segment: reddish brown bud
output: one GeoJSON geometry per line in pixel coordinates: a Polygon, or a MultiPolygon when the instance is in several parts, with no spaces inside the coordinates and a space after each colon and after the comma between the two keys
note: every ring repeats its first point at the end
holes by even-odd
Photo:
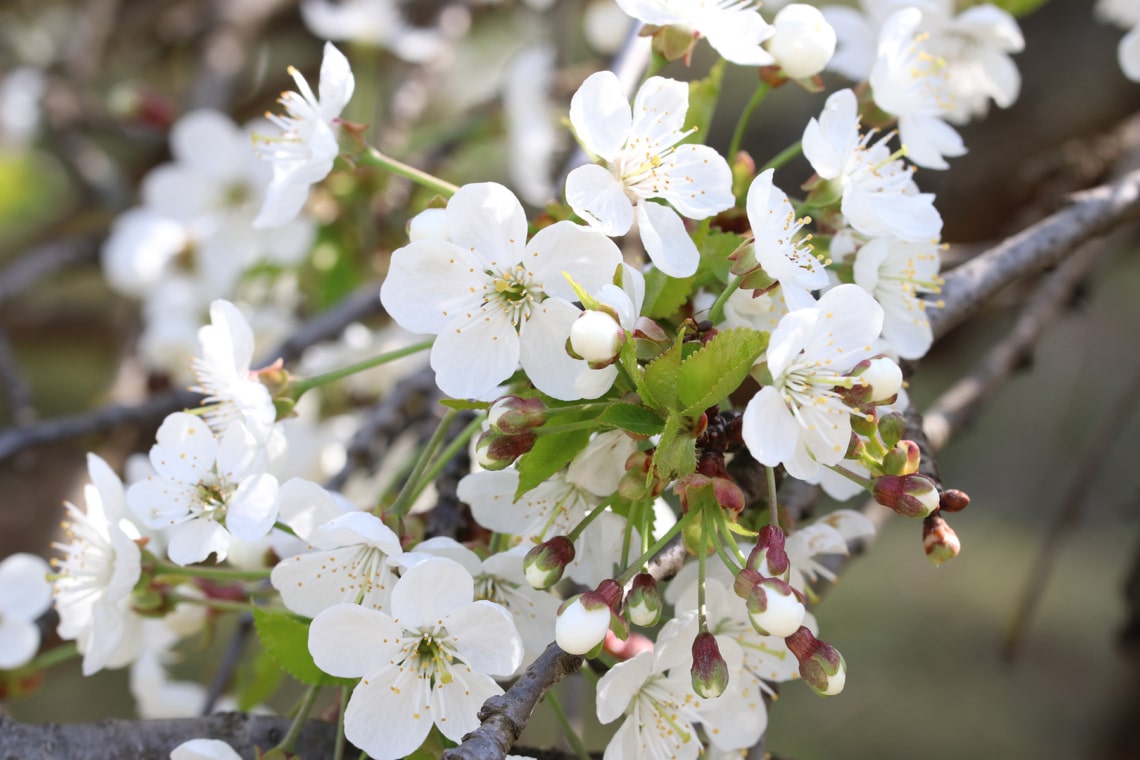
{"type": "Polygon", "coordinates": [[[944,518],[940,514],[936,513],[925,517],[923,527],[923,546],[928,559],[936,566],[956,557],[960,553],[961,543],[955,532],[944,518]]]}
{"type": "Polygon", "coordinates": [[[516,396],[504,396],[494,401],[488,412],[487,421],[492,429],[508,435],[520,434],[545,423],[547,416],[547,407],[541,399],[537,398],[524,399],[516,396]]]}
{"type": "Polygon", "coordinates": [[[535,433],[529,432],[516,435],[507,435],[491,429],[483,432],[477,442],[476,447],[476,458],[481,466],[489,470],[498,470],[505,469],[520,456],[530,451],[537,439],[535,433]]]}
{"type": "Polygon", "coordinates": [[[970,497],[966,492],[956,489],[950,489],[943,491],[940,495],[940,510],[947,512],[958,512],[964,510],[970,503],[970,497]]]}
{"type": "Polygon", "coordinates": [[[575,558],[575,550],[572,542],[565,536],[555,536],[549,540],[532,548],[524,557],[524,575],[531,586],[536,589],[545,589],[551,587],[561,579],[566,567],[575,558]]]}
{"type": "Polygon", "coordinates": [[[785,638],[785,643],[800,663],[799,672],[801,677],[818,695],[829,696],[840,693],[845,685],[846,667],[844,659],[836,648],[815,638],[808,628],[801,626],[798,630],[785,638]]]}
{"type": "Polygon", "coordinates": [[[694,690],[700,697],[713,698],[720,696],[726,689],[729,681],[729,672],[714,635],[706,631],[698,634],[692,646],[693,663],[691,670],[691,677],[694,690]]]}
{"type": "Polygon", "coordinates": [[[747,567],[758,572],[763,576],[781,579],[787,581],[790,573],[790,561],[785,549],[785,534],[779,526],[773,525],[767,525],[760,529],[756,545],[750,554],[747,561],[747,567]]]}
{"type": "Polygon", "coordinates": [[[925,517],[938,508],[938,492],[934,482],[924,475],[913,474],[903,476],[885,475],[875,480],[873,495],[876,502],[906,517],[925,517]]]}

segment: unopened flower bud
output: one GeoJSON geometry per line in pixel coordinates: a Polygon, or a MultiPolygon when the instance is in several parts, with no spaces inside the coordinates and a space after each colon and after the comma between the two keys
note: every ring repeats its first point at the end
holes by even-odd
{"type": "Polygon", "coordinates": [[[487,421],[491,428],[508,435],[520,434],[545,423],[547,416],[547,407],[540,398],[530,398],[526,399],[515,396],[505,396],[498,399],[493,403],[488,411],[487,421]]]}
{"type": "Polygon", "coordinates": [[[630,622],[643,627],[653,626],[659,621],[662,612],[663,600],[655,578],[647,573],[640,573],[634,577],[631,589],[626,599],[626,606],[630,622]]]}
{"type": "Polygon", "coordinates": [[[966,508],[970,503],[970,497],[966,492],[956,489],[949,489],[943,491],[940,495],[940,509],[945,512],[959,512],[966,508]]]}
{"type": "Polygon", "coordinates": [[[906,420],[904,416],[897,412],[893,412],[881,416],[878,423],[878,433],[885,447],[889,449],[894,447],[905,435],[906,427],[906,420]]]}
{"type": "Polygon", "coordinates": [[[796,630],[801,624],[806,612],[804,605],[795,589],[784,581],[777,578],[763,577],[758,571],[746,567],[737,576],[734,582],[734,592],[746,600],[746,606],[752,627],[762,635],[787,636],[796,630]]]}
{"type": "Polygon", "coordinates": [[[523,562],[525,579],[535,589],[548,589],[561,579],[566,567],[575,558],[575,550],[572,542],[565,536],[555,536],[549,540],[532,548],[525,556],[523,562]]]}
{"type": "Polygon", "coordinates": [[[921,451],[916,442],[905,439],[896,443],[894,447],[884,455],[882,462],[883,471],[887,474],[894,475],[910,475],[917,472],[921,463],[921,451]]]}
{"type": "Polygon", "coordinates": [[[821,72],[833,56],[836,45],[836,33],[818,9],[812,6],[797,3],[785,6],[776,15],[773,21],[774,33],[765,46],[789,78],[800,79],[811,77],[821,72]]]}
{"type": "Polygon", "coordinates": [[[586,310],[581,313],[571,326],[569,340],[573,352],[590,363],[591,367],[596,368],[610,364],[617,357],[626,338],[625,332],[619,323],[609,314],[602,311],[586,310]]]}
{"type": "Polygon", "coordinates": [[[926,517],[939,507],[939,495],[935,483],[924,475],[913,474],[903,476],[885,475],[876,479],[873,491],[873,498],[880,504],[906,517],[926,517]]]}
{"type": "Polygon", "coordinates": [[[450,232],[448,227],[446,210],[442,208],[428,208],[415,216],[408,222],[408,235],[410,241],[431,239],[442,240],[450,240],[450,232]]]}
{"type": "MultiPolygon", "coordinates": [[[[877,409],[874,405],[869,404],[865,404],[856,409],[852,410],[850,417],[852,431],[860,436],[871,437],[876,431],[878,422],[877,409]]],[[[844,393],[845,397],[850,394],[844,393]]]]}
{"type": "Polygon", "coordinates": [[[870,401],[875,404],[895,398],[902,387],[903,379],[902,371],[894,361],[885,357],[878,357],[867,360],[867,367],[858,375],[871,389],[870,401]]]}
{"type": "Polygon", "coordinates": [[[790,561],[785,548],[785,535],[782,529],[775,525],[765,525],[759,532],[756,545],[748,557],[746,567],[753,569],[765,577],[777,578],[787,581],[790,574],[790,561]]]}
{"type": "Polygon", "coordinates": [[[692,30],[680,25],[674,25],[658,28],[652,39],[652,50],[669,61],[675,61],[683,58],[687,60],[691,56],[698,37],[692,30]]]}
{"type": "Polygon", "coordinates": [[[784,639],[789,650],[796,656],[799,663],[799,673],[804,682],[818,694],[822,696],[831,696],[840,693],[845,686],[846,668],[845,661],[839,651],[832,646],[815,638],[807,627],[802,627],[784,639]]]}
{"type": "Polygon", "coordinates": [[[706,698],[715,698],[724,693],[729,681],[729,673],[727,664],[720,652],[715,636],[706,631],[697,635],[692,647],[693,664],[691,670],[691,677],[694,690],[699,696],[706,698]]]}
{"type": "Polygon", "coordinates": [[[697,472],[679,479],[674,486],[674,490],[680,497],[682,508],[687,512],[692,504],[699,498],[699,493],[707,489],[711,491],[713,498],[722,508],[735,514],[742,512],[745,506],[745,499],[742,489],[729,477],[713,477],[697,472]]]}
{"type": "Polygon", "coordinates": [[[556,621],[555,640],[559,647],[569,654],[584,655],[591,651],[604,641],[606,634],[609,629],[612,612],[608,606],[591,592],[574,597],[566,603],[560,611],[556,621]]]}
{"type": "Polygon", "coordinates": [[[961,543],[956,533],[948,523],[941,515],[936,513],[928,516],[924,519],[923,530],[923,544],[925,553],[932,564],[938,566],[951,559],[955,558],[960,553],[961,543]]]}
{"type": "Polygon", "coordinates": [[[500,470],[504,469],[514,462],[518,457],[530,451],[537,439],[535,435],[529,432],[517,435],[506,435],[493,430],[487,430],[482,433],[476,444],[476,459],[483,468],[489,470],[500,470]]]}

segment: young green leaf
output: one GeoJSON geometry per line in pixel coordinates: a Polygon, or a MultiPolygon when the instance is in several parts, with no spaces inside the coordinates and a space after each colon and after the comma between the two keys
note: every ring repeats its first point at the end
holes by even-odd
{"type": "Polygon", "coordinates": [[[623,403],[617,403],[605,409],[598,419],[602,423],[607,424],[638,435],[650,436],[662,432],[664,421],[654,412],[646,407],[635,404],[623,403]]]}
{"type": "Polygon", "coordinates": [[[351,685],[355,680],[338,678],[326,674],[317,667],[308,649],[308,624],[286,612],[272,612],[254,606],[253,613],[255,626],[262,646],[280,667],[301,683],[308,685],[351,685]]]}
{"type": "Polygon", "coordinates": [[[531,450],[518,459],[519,485],[515,495],[516,499],[545,481],[569,463],[571,459],[585,447],[589,440],[590,430],[576,430],[568,432],[539,437],[531,450]]]}
{"type": "Polygon", "coordinates": [[[749,328],[735,328],[719,332],[699,350],[685,359],[678,369],[676,377],[676,392],[685,414],[692,416],[724,400],[747,378],[750,368],[767,346],[768,339],[766,334],[749,328]]]}

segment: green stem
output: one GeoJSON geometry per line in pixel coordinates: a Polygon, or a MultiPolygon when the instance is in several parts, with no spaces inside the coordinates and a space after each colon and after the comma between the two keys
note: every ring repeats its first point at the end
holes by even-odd
{"type": "Polygon", "coordinates": [[[535,435],[540,437],[546,435],[558,434],[580,430],[589,430],[596,429],[599,423],[597,419],[592,419],[558,425],[543,425],[532,430],[535,435]]]}
{"type": "Polygon", "coordinates": [[[436,177],[423,171],[385,155],[375,148],[370,146],[359,157],[360,163],[381,168],[403,177],[449,199],[458,190],[457,186],[436,177]]]}
{"type": "Polygon", "coordinates": [[[719,324],[724,318],[724,310],[726,302],[739,287],[743,279],[742,277],[733,277],[719,295],[709,311],[708,318],[714,325],[719,324]]]}
{"type": "MultiPolygon", "coordinates": [[[[711,534],[710,527],[711,517],[706,509],[702,509],[701,528],[701,535],[698,553],[698,582],[697,586],[698,596],[698,607],[699,629],[701,633],[707,632],[708,628],[707,624],[706,591],[705,587],[706,581],[707,549],[708,540],[711,534]]],[[[720,542],[716,542],[718,547],[720,542]]]]}
{"type": "Polygon", "coordinates": [[[655,542],[637,559],[633,563],[629,564],[622,574],[615,579],[620,586],[625,586],[641,569],[649,561],[671,541],[675,536],[679,534],[687,522],[693,519],[700,512],[691,512],[684,515],[659,539],[655,542]]]}
{"type": "Polygon", "coordinates": [[[558,699],[553,691],[548,691],[544,698],[551,708],[562,727],[565,736],[579,760],[589,760],[590,755],[583,742],[570,722],[558,699]]]}
{"type": "Polygon", "coordinates": [[[72,641],[43,652],[21,667],[20,670],[35,671],[43,670],[79,656],[76,642],[72,641]]]}
{"type": "Polygon", "coordinates": [[[847,468],[840,465],[829,465],[830,469],[860,485],[868,491],[874,491],[874,480],[861,476],[847,468]]]}
{"type": "Polygon", "coordinates": [[[576,525],[566,537],[573,543],[581,535],[585,528],[604,512],[611,502],[613,497],[611,497],[599,504],[576,525]]]}
{"type": "Polygon", "coordinates": [[[802,152],[802,143],[798,141],[780,152],[763,166],[758,173],[771,169],[779,169],[792,159],[802,152]]]}
{"type": "Polygon", "coordinates": [[[298,398],[306,392],[311,389],[407,356],[431,348],[434,342],[433,338],[409,346],[372,357],[348,366],[310,377],[298,379],[292,386],[293,398],[298,398]]]}
{"type": "Polygon", "coordinates": [[[287,734],[274,749],[280,749],[287,753],[292,753],[303,727],[312,708],[320,689],[316,684],[307,689],[287,734]]]}
{"type": "Polygon", "coordinates": [[[730,163],[734,160],[739,150],[747,124],[753,112],[762,101],[772,87],[766,82],[761,82],[742,111],[730,142],[727,158],[730,163]]]}
{"type": "Polygon", "coordinates": [[[483,416],[477,416],[452,440],[434,460],[429,468],[425,473],[420,484],[412,498],[413,502],[417,499],[429,483],[435,480],[446,465],[468,442],[472,435],[480,429],[483,421],[483,416]]]}
{"type": "Polygon", "coordinates": [[[739,562],[734,561],[731,555],[729,555],[725,547],[725,542],[719,541],[715,541],[714,546],[718,555],[725,566],[733,575],[737,574],[746,561],[735,540],[726,524],[726,521],[722,514],[719,520],[719,524],[717,530],[718,535],[726,540],[739,558],[739,562]]]}
{"type": "Polygon", "coordinates": [[[181,566],[166,562],[158,561],[155,568],[156,574],[196,578],[227,582],[260,581],[270,577],[271,571],[267,569],[263,570],[242,570],[219,567],[187,566],[181,566]]]}
{"type": "Polygon", "coordinates": [[[738,559],[740,567],[746,564],[747,559],[740,548],[730,525],[727,517],[722,510],[720,526],[720,532],[724,537],[738,559]]]}
{"type": "Polygon", "coordinates": [[[419,484],[423,478],[434,452],[442,443],[451,424],[458,412],[450,409],[442,418],[437,428],[423,450],[413,470],[389,510],[389,514],[404,516],[411,508],[419,484]]]}

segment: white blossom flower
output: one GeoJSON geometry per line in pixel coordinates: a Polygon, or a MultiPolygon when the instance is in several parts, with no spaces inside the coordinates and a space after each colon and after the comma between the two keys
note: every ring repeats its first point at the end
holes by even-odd
{"type": "Polygon", "coordinates": [[[756,10],[761,3],[746,0],[616,0],[617,4],[630,16],[650,25],[683,27],[708,40],[711,46],[725,59],[733,63],[749,66],[761,66],[773,63],[773,58],[760,44],[774,33],[772,29],[756,10]]]}
{"type": "Polygon", "coordinates": [[[309,649],[318,667],[333,676],[362,679],[354,689],[345,712],[344,729],[348,739],[377,760],[401,758],[419,748],[434,724],[446,738],[456,741],[479,725],[476,713],[487,698],[503,692],[490,676],[510,676],[523,658],[523,645],[509,613],[501,606],[488,601],[474,601],[474,579],[461,565],[449,559],[431,558],[409,568],[393,589],[390,615],[356,605],[336,605],[319,614],[310,627],[309,649]]]}
{"type": "Polygon", "coordinates": [[[608,167],[592,164],[576,168],[567,176],[566,195],[569,205],[594,228],[611,236],[626,234],[636,220],[648,256],[661,271],[673,277],[686,277],[696,272],[700,256],[678,213],[692,219],[703,219],[733,206],[731,170],[724,158],[708,146],[679,143],[691,133],[683,130],[688,105],[689,85],[664,77],[651,77],[639,89],[631,109],[618,79],[612,72],[602,71],[589,76],[571,99],[570,120],[584,148],[604,160],[608,167]],[[671,205],[652,203],[649,199],[662,199],[671,205]]]}
{"type": "Polygon", "coordinates": [[[923,15],[919,8],[909,7],[897,12],[887,19],[880,33],[877,57],[869,78],[876,104],[885,111],[898,117],[900,139],[907,151],[908,159],[925,168],[944,169],[949,166],[944,158],[965,155],[966,149],[959,134],[943,120],[954,109],[953,96],[945,69],[928,49],[927,37],[920,32],[923,15]]]}
{"type": "Polygon", "coordinates": [[[232,423],[220,437],[215,437],[200,417],[180,412],[169,415],[160,427],[148,456],[157,473],[131,486],[127,494],[129,508],[149,527],[166,530],[169,537],[168,555],[173,562],[183,565],[202,561],[215,552],[219,562],[225,559],[231,535],[250,542],[265,536],[273,526],[278,512],[277,479],[265,472],[261,443],[239,422],[232,423]]]}
{"type": "Polygon", "coordinates": [[[783,315],[789,311],[785,299],[777,294],[769,293],[754,296],[753,291],[738,289],[725,301],[724,314],[724,326],[729,329],[737,327],[748,327],[763,332],[770,332],[775,329],[783,315]]]}
{"type": "Polygon", "coordinates": [[[841,285],[824,294],[816,307],[789,312],[773,332],[765,356],[773,384],[765,386],[748,402],[743,419],[743,437],[753,457],[767,467],[782,464],[792,477],[811,478],[821,465],[839,464],[847,450],[851,432],[850,415],[853,411],[832,388],[859,382],[844,377],[857,363],[872,355],[872,344],[881,331],[884,311],[867,292],[855,285],[841,285]]]}
{"type": "Polygon", "coordinates": [[[1096,16],[1101,20],[1113,23],[1122,28],[1131,30],[1122,38],[1118,46],[1118,61],[1126,77],[1133,81],[1140,82],[1140,5],[1132,0],[1099,0],[1095,8],[1096,16]]]}
{"type": "Polygon", "coordinates": [[[803,146],[805,156],[822,179],[837,182],[842,193],[841,210],[846,221],[858,231],[870,237],[890,236],[913,242],[928,242],[940,236],[942,220],[934,205],[934,194],[920,193],[912,178],[913,170],[892,157],[886,145],[887,137],[868,145],[875,132],[860,136],[856,97],[849,88],[830,95],[819,119],[812,118],[804,131],[803,146]]]}
{"type": "Polygon", "coordinates": [[[412,551],[403,555],[401,564],[407,566],[432,556],[450,559],[461,564],[473,577],[475,598],[497,603],[511,613],[527,654],[522,663],[523,667],[537,657],[554,638],[554,627],[560,600],[548,592],[533,588],[525,579],[522,559],[530,547],[525,545],[517,546],[505,552],[496,553],[482,560],[471,550],[451,538],[435,537],[417,544],[412,551]]]}
{"type": "Polygon", "coordinates": [[[927,303],[919,294],[940,292],[941,279],[938,274],[940,267],[939,246],[931,241],[912,243],[889,238],[875,238],[861,247],[856,255],[854,267],[855,283],[873,295],[884,310],[883,337],[903,359],[919,359],[928,351],[933,341],[931,326],[926,314],[927,303]]]}
{"type": "Polygon", "coordinates": [[[262,156],[272,162],[273,177],[266,191],[265,201],[253,225],[260,228],[281,226],[295,218],[307,199],[309,187],[328,175],[339,152],[339,116],[353,94],[354,78],[346,57],[330,43],[326,43],[320,73],[319,98],[315,95],[304,77],[295,68],[288,69],[300,92],[284,92],[279,101],[287,111],[287,116],[267,115],[281,131],[279,135],[262,137],[259,145],[262,156]]]}
{"type": "Polygon", "coordinates": [[[756,259],[770,277],[780,283],[780,289],[789,310],[811,307],[816,303],[811,291],[824,288],[829,282],[824,264],[813,255],[810,243],[804,238],[797,239],[797,235],[806,220],[796,218],[794,209],[786,194],[773,184],[773,170],[769,169],[756,176],[749,188],[746,204],[747,213],[753,236],[756,259]]]}
{"type": "Polygon", "coordinates": [[[310,31],[319,38],[338,41],[347,40],[377,45],[390,51],[401,59],[413,63],[425,63],[437,57],[446,48],[446,39],[438,29],[421,27],[408,23],[401,6],[412,4],[406,0],[344,0],[340,2],[325,0],[304,0],[301,4],[302,19],[310,31]]]}
{"type": "Polygon", "coordinates": [[[572,385],[583,362],[568,355],[564,344],[579,309],[570,303],[577,298],[563,272],[591,293],[610,281],[622,257],[615,244],[599,233],[565,221],[543,228],[527,242],[527,222],[521,204],[510,191],[494,182],[462,186],[446,205],[449,239],[419,239],[394,252],[380,295],[385,308],[400,325],[416,333],[438,334],[430,359],[439,387],[451,396],[482,398],[514,373],[519,363],[538,390],[563,400],[579,398],[572,385]]]}
{"type": "Polygon", "coordinates": [[[130,603],[131,593],[141,574],[141,553],[137,544],[128,537],[119,524],[124,515],[122,511],[122,485],[102,460],[92,454],[87,459],[92,482],[84,486],[85,512],[72,504],[65,503],[69,518],[64,524],[66,543],[52,543],[63,556],[50,562],[56,571],[53,589],[56,609],[60,617],[58,633],[64,640],[76,640],[78,650],[83,656],[83,675],[90,675],[106,667],[121,667],[134,659],[141,649],[141,619],[132,609],[130,603]]]}
{"type": "Polygon", "coordinates": [[[848,555],[852,542],[873,537],[876,531],[873,522],[857,510],[841,509],[830,513],[810,524],[800,528],[787,537],[785,547],[790,563],[790,585],[807,594],[811,595],[810,586],[819,576],[833,583],[837,580],[834,573],[813,557],[823,554],[837,554],[848,555]]]}
{"type": "MultiPolygon", "coordinates": [[[[311,618],[335,604],[345,602],[387,612],[393,588],[397,580],[396,563],[402,553],[399,537],[373,514],[365,512],[349,512],[321,525],[309,535],[311,550],[283,560],[272,569],[271,584],[280,592],[284,605],[293,612],[311,618]]],[[[298,484],[295,480],[282,485],[282,491],[292,491],[298,484]]]]}
{"type": "MultiPolygon", "coordinates": [[[[601,289],[592,294],[594,298],[612,308],[618,317],[618,325],[626,336],[632,335],[643,304],[645,292],[645,277],[637,270],[623,263],[622,268],[622,284],[620,288],[610,283],[603,285],[601,289]]],[[[618,375],[618,369],[613,363],[597,370],[585,365],[575,381],[575,389],[582,398],[598,398],[611,388],[618,375]]]]}
{"type": "Polygon", "coordinates": [[[28,553],[16,553],[5,558],[0,564],[0,670],[11,670],[25,664],[35,656],[40,644],[40,632],[35,620],[52,605],[52,587],[48,580],[49,566],[41,557],[28,553]]]}
{"type": "Polygon", "coordinates": [[[215,433],[221,434],[232,422],[241,421],[258,440],[263,441],[268,438],[276,418],[276,410],[267,387],[259,381],[251,369],[254,347],[254,334],[242,313],[231,302],[219,299],[210,305],[211,324],[202,327],[198,332],[201,355],[194,358],[192,366],[198,382],[190,389],[206,396],[204,418],[215,433]]]}
{"type": "MultiPolygon", "coordinates": [[[[759,740],[766,724],[766,715],[756,682],[750,679],[731,680],[727,691],[717,698],[705,699],[694,693],[690,675],[692,637],[681,635],[688,629],[687,620],[674,619],[665,625],[652,652],[643,652],[611,668],[598,682],[596,708],[599,721],[605,725],[625,715],[625,720],[607,745],[603,760],[630,758],[650,760],[694,760],[703,749],[693,724],[702,723],[712,743],[721,750],[740,749],[752,746],[759,740]]],[[[716,637],[730,674],[740,674],[743,653],[733,640],[716,637]]]]}

